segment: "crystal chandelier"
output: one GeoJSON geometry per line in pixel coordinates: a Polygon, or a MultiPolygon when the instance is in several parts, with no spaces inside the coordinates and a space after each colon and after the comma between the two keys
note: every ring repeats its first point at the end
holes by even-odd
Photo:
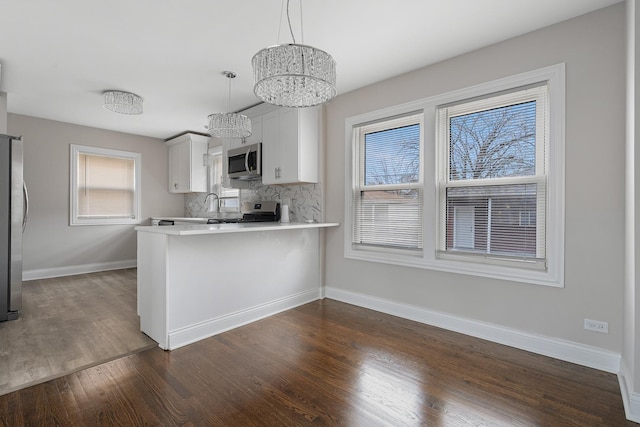
{"type": "Polygon", "coordinates": [[[268,47],[259,51],[252,59],[252,63],[255,83],[254,90],[255,95],[266,103],[288,107],[308,107],[323,103],[336,96],[337,92],[335,85],[336,80],[335,61],[327,52],[304,44],[296,44],[289,15],[289,0],[287,0],[287,19],[293,43],[268,47]]]}
{"type": "MultiPolygon", "coordinates": [[[[250,136],[252,132],[250,119],[246,116],[241,114],[228,112],[229,113],[215,113],[208,116],[209,121],[208,132],[211,136],[221,138],[244,138],[250,136]]],[[[228,106],[230,110],[231,88],[231,79],[235,78],[236,74],[234,72],[226,71],[222,73],[229,79],[229,85],[228,106]]]]}
{"type": "Polygon", "coordinates": [[[139,96],[132,93],[113,90],[103,92],[104,102],[103,107],[111,111],[122,114],[135,115],[140,115],[143,111],[143,105],[142,107],[143,99],[139,96]]]}

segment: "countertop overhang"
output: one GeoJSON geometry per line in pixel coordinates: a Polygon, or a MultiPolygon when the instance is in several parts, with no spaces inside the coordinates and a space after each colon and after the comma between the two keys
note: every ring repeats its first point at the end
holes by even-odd
{"type": "Polygon", "coordinates": [[[216,224],[190,224],[167,226],[139,226],[135,227],[135,231],[169,235],[195,235],[216,234],[246,232],[288,230],[335,227],[341,225],[338,223],[300,223],[260,222],[255,223],[238,223],[216,224]]]}

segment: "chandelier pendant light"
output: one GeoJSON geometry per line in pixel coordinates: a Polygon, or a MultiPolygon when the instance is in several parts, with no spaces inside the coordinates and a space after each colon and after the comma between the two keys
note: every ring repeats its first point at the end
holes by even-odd
{"type": "Polygon", "coordinates": [[[135,94],[127,92],[112,90],[103,92],[104,98],[104,102],[103,106],[104,108],[117,113],[131,115],[139,115],[143,113],[143,99],[139,96],[135,94]]]}
{"type": "MultiPolygon", "coordinates": [[[[247,116],[237,113],[226,112],[228,113],[215,113],[208,116],[209,121],[208,132],[211,136],[221,138],[244,138],[250,136],[252,132],[250,119],[247,116]]],[[[236,73],[229,71],[224,71],[223,73],[229,80],[228,108],[230,111],[231,87],[231,79],[236,78],[236,73]]]]}
{"type": "Polygon", "coordinates": [[[293,43],[276,45],[260,50],[252,59],[255,86],[254,91],[255,95],[264,102],[275,105],[289,107],[308,107],[321,104],[336,96],[336,79],[335,62],[331,55],[324,51],[304,44],[297,44],[292,30],[289,12],[289,0],[287,0],[287,19],[293,43]]]}

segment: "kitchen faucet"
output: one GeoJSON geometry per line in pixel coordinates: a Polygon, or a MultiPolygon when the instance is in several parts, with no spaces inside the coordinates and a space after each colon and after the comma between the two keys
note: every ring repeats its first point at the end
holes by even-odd
{"type": "Polygon", "coordinates": [[[217,213],[219,209],[219,197],[216,193],[212,192],[207,194],[204,200],[204,205],[206,206],[207,201],[210,195],[211,196],[215,196],[216,200],[216,207],[215,212],[217,213]]]}

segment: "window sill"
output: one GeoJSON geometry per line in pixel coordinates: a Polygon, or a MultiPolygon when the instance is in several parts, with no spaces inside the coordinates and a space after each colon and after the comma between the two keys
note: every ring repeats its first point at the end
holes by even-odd
{"type": "Polygon", "coordinates": [[[124,219],[120,218],[116,219],[106,219],[101,219],[72,220],[69,225],[72,226],[82,226],[105,225],[139,225],[142,221],[138,219],[124,219]]]}
{"type": "Polygon", "coordinates": [[[564,279],[562,275],[552,269],[546,270],[540,270],[528,268],[520,268],[448,259],[435,258],[435,253],[430,259],[426,253],[421,256],[412,256],[393,253],[352,248],[346,248],[345,253],[345,258],[350,259],[431,270],[516,282],[560,288],[564,287],[564,279]]]}

